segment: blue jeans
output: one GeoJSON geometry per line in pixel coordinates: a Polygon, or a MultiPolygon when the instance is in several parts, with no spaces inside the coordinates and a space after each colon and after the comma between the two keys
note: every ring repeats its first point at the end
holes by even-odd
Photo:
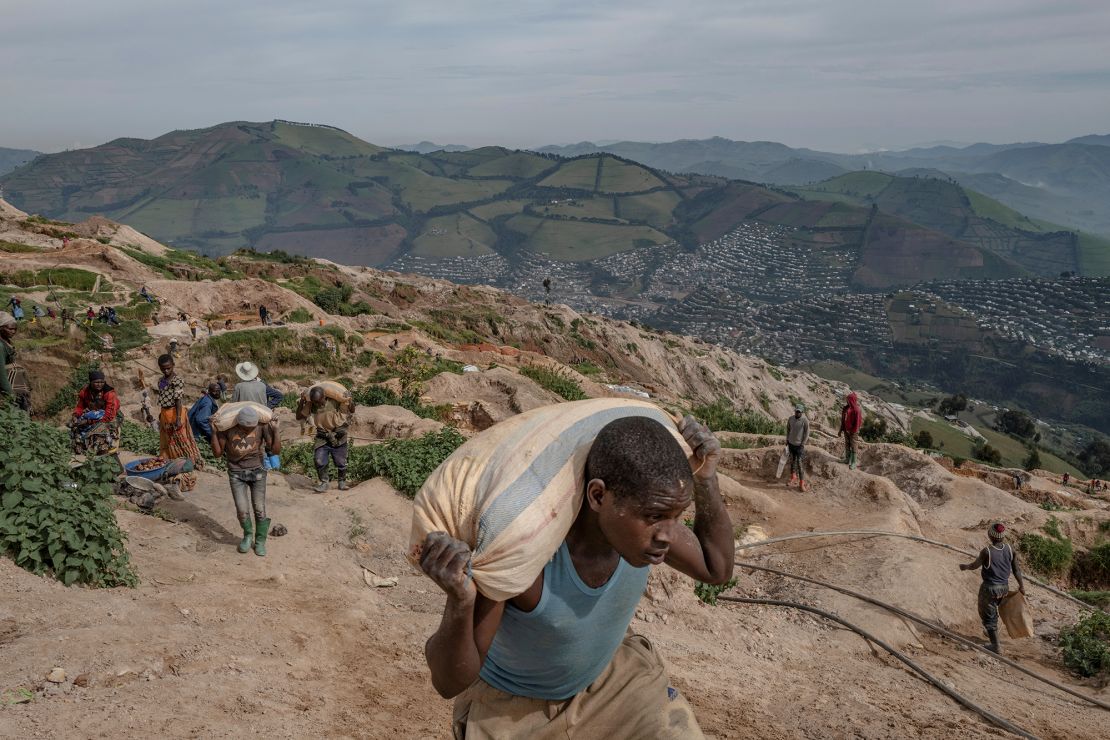
{"type": "Polygon", "coordinates": [[[265,503],[267,474],[265,468],[259,468],[248,470],[228,470],[229,480],[238,519],[242,524],[250,520],[252,505],[255,520],[260,521],[266,518],[266,510],[265,503]]]}

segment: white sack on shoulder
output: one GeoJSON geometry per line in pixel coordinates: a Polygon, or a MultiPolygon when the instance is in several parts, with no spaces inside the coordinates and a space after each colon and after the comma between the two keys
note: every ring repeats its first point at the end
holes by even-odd
{"type": "Polygon", "coordinates": [[[408,558],[417,565],[427,534],[442,530],[472,547],[471,571],[479,592],[494,601],[503,601],[518,595],[531,586],[565,538],[580,509],[585,483],[585,463],[592,443],[602,428],[613,420],[633,416],[653,418],[670,430],[688,456],[692,454],[668,413],[651,403],[629,399],[609,398],[563,403],[531,410],[493,426],[465,443],[433,472],[415,498],[408,558]]]}

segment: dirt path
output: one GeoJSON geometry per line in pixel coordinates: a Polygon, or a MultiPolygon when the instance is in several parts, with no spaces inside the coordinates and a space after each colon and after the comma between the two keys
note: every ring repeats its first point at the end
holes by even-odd
{"type": "MultiPolygon", "coordinates": [[[[10,699],[21,686],[36,692],[30,702],[0,707],[1,734],[13,737],[223,737],[251,735],[276,737],[443,738],[448,732],[450,707],[429,686],[422,645],[437,623],[443,598],[403,560],[411,505],[381,481],[370,481],[345,494],[313,495],[295,478],[271,477],[270,516],[290,528],[288,536],[272,539],[268,558],[236,554],[237,528],[224,477],[204,473],[187,501],[164,506],[176,523],[124,511],[119,515],[143,583],[138,589],[101,591],[62,587],[0,560],[0,690],[10,699]],[[372,589],[363,581],[363,568],[400,579],[396,588],[372,589]],[[67,683],[48,687],[43,679],[55,665],[67,671],[67,683]]],[[[729,738],[864,737],[986,738],[999,734],[853,635],[814,618],[770,607],[704,605],[694,597],[692,582],[672,571],[658,570],[632,626],[655,642],[671,666],[673,683],[689,697],[707,734],[729,738]]],[[[1002,715],[1046,738],[1104,737],[1107,713],[1085,707],[979,656],[918,633],[895,619],[817,589],[738,571],[738,592],[799,599],[832,609],[896,639],[932,671],[1002,715]]],[[[936,618],[975,638],[974,585],[951,574],[959,558],[869,539],[836,543],[795,542],[759,556],[769,563],[846,584],[936,618]]],[[[768,534],[902,519],[910,505],[903,500],[851,500],[820,478],[807,496],[752,474],[736,474],[744,486],[728,500],[736,521],[758,523],[768,534]]],[[[1012,654],[1065,681],[1050,643],[1036,638],[1006,646],[1012,654]]],[[[1039,630],[1052,630],[1072,613],[1035,596],[1039,630]]]]}

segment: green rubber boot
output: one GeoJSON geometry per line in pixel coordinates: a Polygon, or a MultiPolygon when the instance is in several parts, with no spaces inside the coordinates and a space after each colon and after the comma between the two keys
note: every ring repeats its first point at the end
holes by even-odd
{"type": "Polygon", "coordinates": [[[241,523],[244,535],[238,546],[238,552],[245,554],[251,549],[254,541],[254,533],[252,520],[248,518],[248,519],[242,522],[241,523]]]}
{"type": "Polygon", "coordinates": [[[849,470],[855,470],[857,465],[856,453],[852,452],[849,457],[849,470]]]}
{"type": "Polygon", "coordinates": [[[271,520],[267,518],[258,520],[257,525],[257,530],[254,545],[254,550],[256,555],[261,557],[266,555],[266,542],[270,526],[271,520]]]}

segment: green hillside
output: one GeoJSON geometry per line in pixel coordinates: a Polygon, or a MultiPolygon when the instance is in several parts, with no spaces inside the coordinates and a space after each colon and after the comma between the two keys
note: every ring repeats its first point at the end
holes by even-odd
{"type": "MultiPolygon", "coordinates": [[[[235,122],[204,129],[172,132],[152,140],[121,139],[93,148],[48,155],[0,179],[11,203],[27,211],[77,222],[95,213],[132,225],[169,244],[217,255],[243,248],[277,249],[370,266],[384,266],[407,255],[435,259],[499,254],[510,260],[530,252],[576,263],[677,240],[688,245],[708,242],[750,222],[787,228],[791,245],[820,250],[843,250],[843,260],[855,260],[855,284],[880,288],[933,278],[1005,277],[1023,273],[1022,248],[1060,272],[1058,243],[1073,237],[1033,227],[1016,235],[1024,217],[982,196],[972,199],[950,182],[857,172],[830,179],[798,194],[745,182],[663,173],[608,152],[568,158],[491,146],[466,151],[421,153],[383,149],[333,127],[275,121],[264,123],[235,122]]],[[[1073,240],[1071,269],[1091,269],[1105,269],[1102,244],[1073,240]]]]}
{"type": "Polygon", "coordinates": [[[803,198],[878,207],[882,211],[977,246],[995,257],[1032,274],[1050,277],[1065,272],[1079,272],[1083,274],[1105,274],[1100,247],[1097,242],[1084,241],[1078,233],[1030,218],[985,195],[963,187],[953,180],[930,176],[898,176],[872,171],[863,171],[844,174],[794,191],[803,198]]]}

